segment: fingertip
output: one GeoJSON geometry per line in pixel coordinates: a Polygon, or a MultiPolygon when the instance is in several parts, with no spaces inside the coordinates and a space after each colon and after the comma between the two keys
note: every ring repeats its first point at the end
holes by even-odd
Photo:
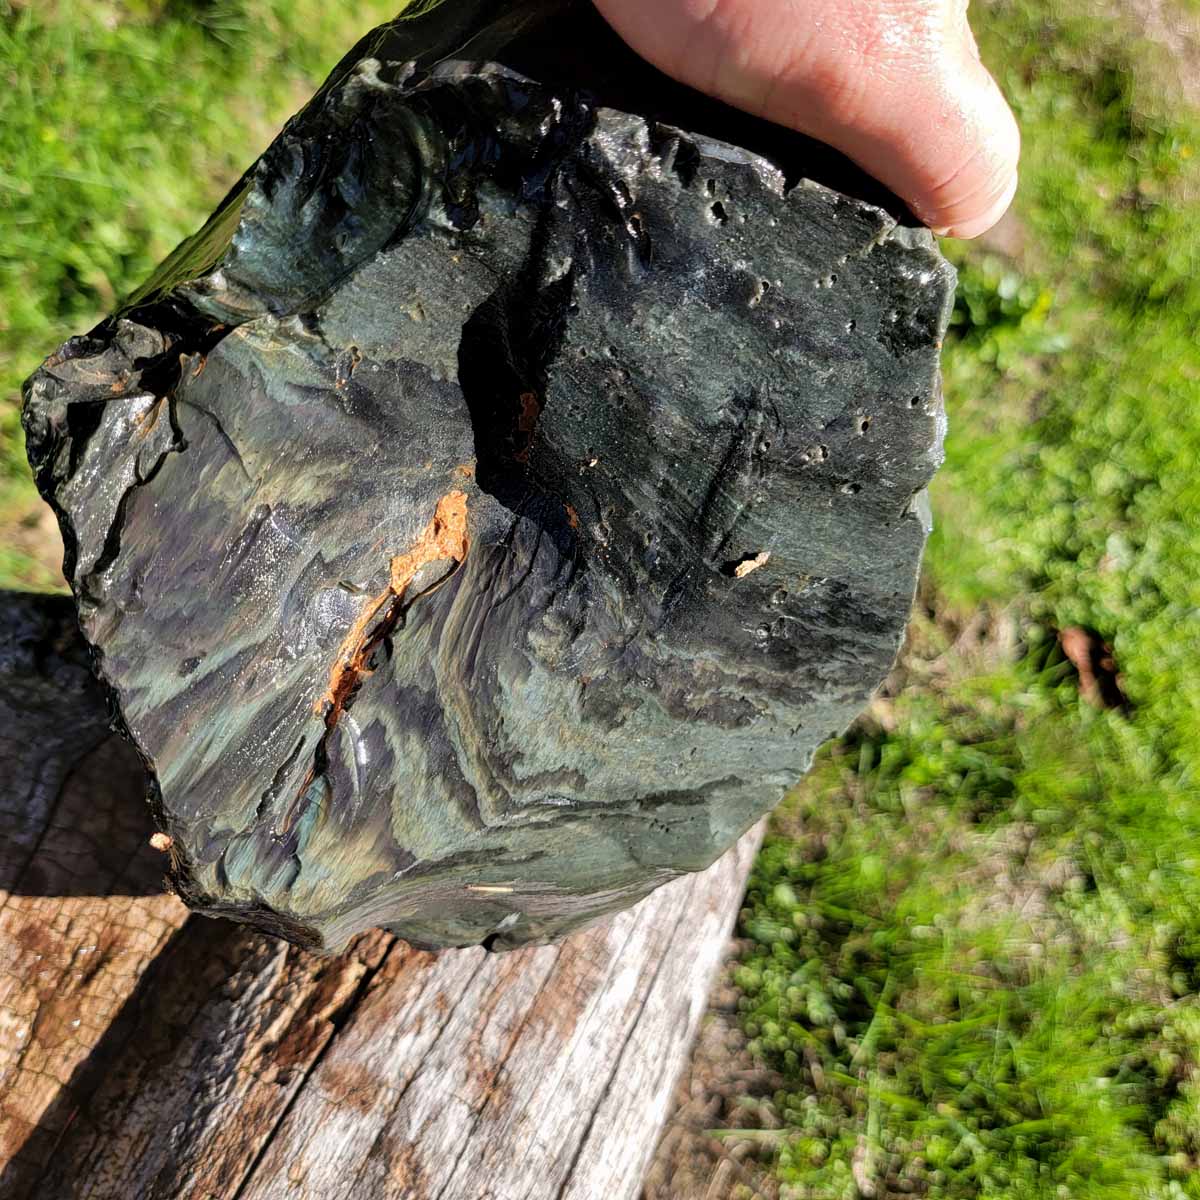
{"type": "Polygon", "coordinates": [[[953,109],[957,114],[941,144],[941,180],[933,187],[920,190],[914,197],[914,210],[939,235],[966,239],[980,236],[997,223],[1011,204],[1017,188],[1020,151],[1020,133],[1014,116],[995,81],[981,64],[975,63],[973,69],[955,74],[948,90],[957,86],[959,98],[953,109]]]}
{"type": "Polygon", "coordinates": [[[1020,134],[1002,91],[981,61],[966,18],[967,0],[821,0],[819,21],[807,0],[594,0],[628,43],[677,79],[839,148],[893,191],[921,221],[939,234],[967,238],[986,232],[1003,215],[1016,192],[1020,134]]]}
{"type": "Polygon", "coordinates": [[[973,215],[965,215],[948,224],[933,224],[932,231],[939,236],[968,240],[978,237],[992,229],[1006,213],[1014,199],[1018,184],[1018,175],[1014,167],[1004,188],[992,203],[973,215]]]}

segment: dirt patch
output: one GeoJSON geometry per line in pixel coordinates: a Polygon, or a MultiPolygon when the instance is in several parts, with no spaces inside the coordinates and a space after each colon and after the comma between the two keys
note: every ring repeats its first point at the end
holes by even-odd
{"type": "Polygon", "coordinates": [[[740,1028],[737,1010],[739,994],[730,977],[744,946],[733,939],[694,1046],[675,1093],[672,1112],[662,1134],[644,1184],[642,1200],[778,1200],[780,1186],[769,1174],[781,1123],[771,1110],[770,1098],[782,1085],[781,1077],[754,1061],[747,1048],[747,1040],[740,1028]]]}
{"type": "Polygon", "coordinates": [[[66,591],[66,584],[62,574],[63,546],[55,515],[38,497],[32,496],[0,515],[0,546],[17,560],[7,565],[8,573],[17,577],[9,581],[38,591],[66,591]]]}
{"type": "Polygon", "coordinates": [[[1023,258],[1028,242],[1027,230],[1014,210],[1010,208],[996,225],[977,239],[977,243],[986,250],[1015,262],[1023,258]]]}
{"type": "Polygon", "coordinates": [[[1177,0],[1123,0],[1112,6],[1114,11],[1125,16],[1130,25],[1144,38],[1166,52],[1160,56],[1160,67],[1168,77],[1165,81],[1169,91],[1178,92],[1189,106],[1200,108],[1200,14],[1177,0]]]}

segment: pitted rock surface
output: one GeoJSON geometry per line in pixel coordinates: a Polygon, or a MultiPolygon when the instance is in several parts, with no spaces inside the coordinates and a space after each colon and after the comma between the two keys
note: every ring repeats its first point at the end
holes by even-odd
{"type": "Polygon", "coordinates": [[[82,626],[124,725],[154,777],[153,809],[171,841],[176,884],[188,902],[329,950],[376,924],[423,945],[514,945],[557,936],[714,860],[803,775],[818,744],[847,726],[889,670],[905,626],[928,523],[924,489],[941,457],[938,356],[954,282],[930,235],[877,206],[803,178],[804,164],[741,148],[771,139],[752,118],[723,117],[722,139],[613,102],[656,93],[653,71],[630,57],[618,63],[621,85],[536,71],[541,46],[594,29],[590,6],[478,2],[384,28],[359,46],[214,215],[119,314],[54,354],[28,383],[24,423],[41,490],[60,516],[82,626]]]}

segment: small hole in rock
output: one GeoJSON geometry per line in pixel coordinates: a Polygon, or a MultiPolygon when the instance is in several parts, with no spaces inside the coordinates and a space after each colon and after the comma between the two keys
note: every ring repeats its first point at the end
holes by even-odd
{"type": "Polygon", "coordinates": [[[853,482],[847,482],[839,489],[843,494],[850,495],[857,495],[861,490],[861,485],[853,482]]]}
{"type": "Polygon", "coordinates": [[[715,223],[719,225],[724,225],[728,220],[728,214],[723,204],[719,201],[712,203],[710,208],[710,212],[715,223]]]}
{"type": "Polygon", "coordinates": [[[853,333],[856,328],[856,320],[849,320],[846,326],[847,333],[853,333]]]}
{"type": "Polygon", "coordinates": [[[859,427],[860,433],[865,434],[870,427],[872,418],[869,416],[865,416],[861,419],[859,427]]]}
{"type": "Polygon", "coordinates": [[[705,187],[707,192],[710,196],[715,195],[716,189],[716,180],[711,178],[706,180],[705,187]]]}
{"type": "Polygon", "coordinates": [[[920,403],[920,396],[913,396],[908,403],[911,408],[916,408],[920,403]]]}

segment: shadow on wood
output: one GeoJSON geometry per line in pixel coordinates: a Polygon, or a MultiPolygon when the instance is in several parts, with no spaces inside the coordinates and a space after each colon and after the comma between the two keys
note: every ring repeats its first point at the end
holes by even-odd
{"type": "Polygon", "coordinates": [[[104,697],[91,672],[87,648],[78,632],[74,603],[67,597],[0,592],[0,764],[6,784],[0,797],[0,891],[29,896],[75,896],[152,895],[164,892],[162,857],[148,846],[153,825],[144,800],[144,773],[134,751],[110,730],[104,697]]]}

